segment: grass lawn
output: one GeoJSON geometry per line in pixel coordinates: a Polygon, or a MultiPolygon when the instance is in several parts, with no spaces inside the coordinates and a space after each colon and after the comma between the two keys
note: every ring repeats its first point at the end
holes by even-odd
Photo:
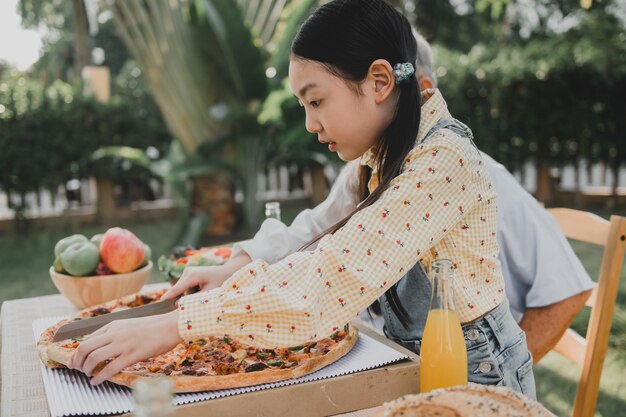
{"type": "MultiPolygon", "coordinates": [[[[57,293],[48,275],[48,269],[53,261],[53,247],[58,240],[73,233],[83,233],[89,237],[94,234],[103,232],[107,227],[88,227],[77,230],[53,231],[34,233],[25,237],[0,236],[0,302],[10,299],[57,293]]],[[[622,271],[620,286],[607,359],[604,368],[596,416],[611,417],[626,416],[626,342],[626,271],[622,271]]],[[[570,363],[555,353],[550,353],[535,369],[538,398],[545,406],[559,416],[568,416],[574,398],[579,370],[577,366],[570,363]]],[[[120,225],[131,230],[152,248],[153,262],[160,255],[169,252],[179,231],[179,224],[174,220],[155,223],[144,223],[120,225]]],[[[594,246],[574,243],[574,249],[593,278],[597,278],[602,254],[600,248],[594,246]]],[[[575,320],[574,326],[579,333],[584,334],[589,313],[586,308],[575,320]]],[[[289,223],[302,207],[286,205],[283,208],[283,219],[289,223]]],[[[160,282],[161,278],[155,268],[150,278],[150,282],[160,282]]],[[[209,245],[222,242],[203,242],[209,245]]]]}

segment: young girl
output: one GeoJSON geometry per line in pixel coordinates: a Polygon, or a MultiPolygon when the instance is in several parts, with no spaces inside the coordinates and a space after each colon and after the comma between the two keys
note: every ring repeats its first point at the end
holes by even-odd
{"type": "MultiPolygon", "coordinates": [[[[380,297],[386,335],[418,353],[430,298],[430,283],[424,270],[436,258],[451,258],[456,265],[455,300],[468,348],[468,380],[484,384],[505,385],[534,398],[532,363],[522,332],[510,314],[503,291],[503,280],[496,258],[496,197],[468,128],[452,118],[438,89],[423,104],[415,74],[416,44],[408,20],[382,0],[335,0],[320,7],[301,27],[292,45],[289,73],[291,87],[306,113],[306,127],[344,161],[353,161],[347,174],[358,177],[356,199],[360,202],[352,212],[305,245],[306,250],[294,252],[270,264],[246,251],[252,244],[246,241],[236,247],[233,258],[223,266],[186,270],[183,278],[165,297],[177,296],[192,286],[201,285],[201,292],[181,298],[178,310],[161,316],[114,322],[91,335],[79,347],[69,365],[90,375],[98,362],[115,357],[91,382],[97,385],[126,366],[170,349],[182,340],[209,335],[223,335],[263,347],[286,347],[329,336],[380,297]]],[[[310,236],[320,231],[311,229],[303,234],[310,236]]]]}

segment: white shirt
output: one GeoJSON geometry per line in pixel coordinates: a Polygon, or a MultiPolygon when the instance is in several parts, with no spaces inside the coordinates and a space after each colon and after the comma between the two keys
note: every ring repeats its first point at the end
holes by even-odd
{"type": "Polygon", "coordinates": [[[595,285],[571,247],[554,218],[534,199],[502,165],[483,153],[483,161],[492,178],[498,197],[499,209],[497,223],[497,239],[500,246],[499,260],[505,281],[505,290],[513,316],[519,322],[527,308],[543,307],[560,301],[587,290],[592,289],[595,285]]]}
{"type": "MultiPolygon", "coordinates": [[[[519,322],[527,308],[547,306],[589,289],[595,286],[553,218],[517,181],[502,165],[483,153],[483,161],[491,177],[498,196],[497,240],[500,245],[499,259],[505,281],[505,290],[513,316],[519,322]]],[[[245,252],[254,260],[262,259],[271,264],[276,262],[297,251],[304,244],[352,212],[358,203],[357,199],[359,160],[348,162],[342,170],[325,201],[314,208],[301,211],[290,226],[274,219],[265,220],[255,238],[235,244],[232,257],[245,252]]]]}

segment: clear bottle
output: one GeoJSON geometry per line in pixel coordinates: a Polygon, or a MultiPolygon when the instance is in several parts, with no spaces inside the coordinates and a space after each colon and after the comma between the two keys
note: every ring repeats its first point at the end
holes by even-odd
{"type": "Polygon", "coordinates": [[[266,218],[273,218],[278,220],[281,221],[281,213],[280,202],[276,201],[271,201],[273,202],[267,202],[265,205],[265,212],[266,218]]]}
{"type": "Polygon", "coordinates": [[[134,416],[139,417],[174,417],[173,392],[173,383],[166,377],[159,378],[148,378],[142,379],[133,384],[133,397],[135,404],[134,416]]]}
{"type": "Polygon", "coordinates": [[[420,356],[420,392],[424,393],[435,389],[458,385],[466,385],[468,381],[467,366],[467,352],[462,328],[455,309],[454,294],[454,270],[452,261],[447,259],[439,259],[431,263],[432,292],[429,311],[422,340],[420,356]]]}

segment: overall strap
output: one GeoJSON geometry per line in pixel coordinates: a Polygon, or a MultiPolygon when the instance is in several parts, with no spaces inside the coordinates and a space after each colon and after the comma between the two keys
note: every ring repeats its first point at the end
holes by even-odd
{"type": "Polygon", "coordinates": [[[473,134],[471,130],[468,126],[456,119],[452,118],[453,119],[442,119],[437,122],[428,132],[425,136],[421,143],[426,142],[434,133],[440,129],[448,129],[462,137],[468,138],[474,147],[478,150],[473,140],[474,139],[473,134]]]}

